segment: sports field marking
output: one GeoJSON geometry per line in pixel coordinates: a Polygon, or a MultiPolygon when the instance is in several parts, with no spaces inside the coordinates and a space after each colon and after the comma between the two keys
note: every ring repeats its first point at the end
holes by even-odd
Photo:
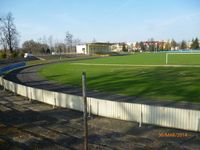
{"type": "Polygon", "coordinates": [[[101,64],[87,63],[69,63],[73,65],[78,65],[93,66],[118,66],[127,67],[125,66],[130,67],[190,67],[190,68],[194,67],[199,68],[200,66],[200,65],[140,65],[126,64],[101,64]]]}

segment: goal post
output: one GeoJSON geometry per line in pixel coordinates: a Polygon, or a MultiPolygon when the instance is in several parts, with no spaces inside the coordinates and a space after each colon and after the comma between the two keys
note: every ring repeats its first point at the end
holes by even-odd
{"type": "Polygon", "coordinates": [[[200,53],[166,53],[165,62],[167,66],[169,63],[169,56],[172,55],[196,55],[196,54],[200,55],[200,53]]]}

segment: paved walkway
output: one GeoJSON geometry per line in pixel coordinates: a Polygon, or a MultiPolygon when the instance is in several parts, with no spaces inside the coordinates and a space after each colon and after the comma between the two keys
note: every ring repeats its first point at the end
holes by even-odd
{"type": "MultiPolygon", "coordinates": [[[[43,89],[65,93],[78,95],[82,96],[82,92],[81,88],[75,87],[68,85],[61,85],[47,80],[43,78],[38,75],[38,70],[46,65],[36,65],[38,66],[29,67],[17,70],[12,72],[5,77],[5,78],[18,83],[25,85],[43,89]]],[[[199,103],[179,102],[175,101],[157,100],[151,100],[143,99],[138,97],[130,96],[119,95],[94,91],[87,91],[87,95],[90,97],[94,97],[97,98],[124,102],[139,103],[153,105],[163,106],[170,107],[174,107],[190,109],[200,110],[200,105],[199,103]]]]}
{"type": "MultiPolygon", "coordinates": [[[[52,106],[35,101],[30,102],[26,98],[19,96],[14,96],[12,93],[1,90],[4,88],[0,87],[0,149],[5,150],[22,150],[31,150],[35,149],[40,150],[54,150],[52,149],[61,150],[79,150],[83,148],[83,121],[81,112],[73,111],[68,109],[58,108],[53,109],[52,106]]],[[[147,125],[143,125],[140,129],[137,123],[121,121],[113,119],[102,118],[102,117],[91,116],[89,119],[89,148],[92,150],[130,150],[160,150],[164,149],[169,150],[173,149],[176,150],[200,150],[200,133],[189,132],[178,130],[158,127],[147,125]],[[183,137],[161,137],[161,135],[172,134],[186,135],[183,137]]]]}

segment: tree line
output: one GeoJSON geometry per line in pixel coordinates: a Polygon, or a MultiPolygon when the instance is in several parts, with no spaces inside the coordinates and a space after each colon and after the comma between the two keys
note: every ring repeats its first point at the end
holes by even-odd
{"type": "Polygon", "coordinates": [[[24,53],[43,54],[47,54],[52,52],[59,53],[71,53],[75,52],[75,50],[74,46],[81,43],[80,39],[76,38],[68,31],[66,32],[64,40],[61,42],[57,40],[56,40],[51,36],[48,37],[48,39],[44,36],[45,37],[38,39],[40,40],[32,40],[34,39],[28,40],[23,42],[21,47],[19,47],[19,34],[16,27],[14,23],[14,19],[13,15],[10,12],[6,15],[1,17],[0,20],[0,47],[1,53],[4,52],[2,57],[6,57],[6,55],[11,55],[16,56],[18,52],[19,53],[24,53]]]}
{"type": "Polygon", "coordinates": [[[145,42],[136,42],[136,43],[135,47],[139,50],[148,51],[154,51],[171,50],[176,50],[183,49],[181,50],[191,49],[196,50],[200,49],[199,39],[197,38],[193,39],[192,40],[192,41],[188,43],[184,40],[180,41],[182,42],[177,42],[173,39],[170,41],[169,39],[167,42],[157,41],[159,42],[152,40],[154,39],[151,39],[145,42]],[[146,43],[150,43],[151,44],[146,44],[146,43]]]}
{"type": "Polygon", "coordinates": [[[28,40],[24,42],[23,41],[22,48],[21,48],[23,52],[37,54],[49,54],[53,52],[58,54],[63,53],[75,53],[75,45],[79,44],[82,42],[78,39],[73,39],[73,35],[68,31],[67,30],[64,41],[63,42],[59,42],[56,40],[54,40],[52,36],[49,36],[47,39],[44,35],[43,39],[41,38],[38,40],[37,41],[33,40],[28,40]]]}

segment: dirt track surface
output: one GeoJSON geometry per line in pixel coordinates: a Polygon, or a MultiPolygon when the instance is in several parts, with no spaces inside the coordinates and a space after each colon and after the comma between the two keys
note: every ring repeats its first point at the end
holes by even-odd
{"type": "MultiPolygon", "coordinates": [[[[36,66],[28,67],[17,70],[14,71],[5,76],[6,79],[25,85],[47,90],[54,91],[71,94],[78,95],[82,96],[82,91],[80,87],[75,87],[68,85],[61,85],[47,80],[43,78],[38,75],[38,70],[47,65],[38,65],[36,66]]],[[[163,106],[170,107],[174,107],[190,109],[200,110],[200,105],[199,103],[179,102],[174,101],[156,100],[151,100],[143,99],[138,97],[130,96],[118,95],[114,95],[109,93],[93,91],[87,91],[87,95],[90,97],[94,97],[97,98],[123,102],[140,103],[152,105],[163,106]]],[[[47,64],[50,65],[52,64],[47,64]]]]}
{"type": "MultiPolygon", "coordinates": [[[[51,150],[55,149],[66,150],[78,150],[83,149],[83,123],[82,114],[83,113],[62,108],[57,108],[53,109],[52,106],[35,101],[30,102],[26,98],[19,96],[15,96],[11,93],[2,90],[0,86],[0,149],[7,150],[13,150],[17,149],[30,150],[36,149],[41,150],[51,150]]],[[[179,130],[157,127],[149,125],[143,125],[140,129],[137,123],[121,121],[113,119],[110,119],[94,116],[89,117],[89,149],[94,150],[146,150],[187,150],[191,149],[196,150],[200,150],[200,134],[198,133],[190,132],[179,130]],[[180,137],[160,136],[166,134],[175,134],[185,135],[184,137],[180,137]]]]}

